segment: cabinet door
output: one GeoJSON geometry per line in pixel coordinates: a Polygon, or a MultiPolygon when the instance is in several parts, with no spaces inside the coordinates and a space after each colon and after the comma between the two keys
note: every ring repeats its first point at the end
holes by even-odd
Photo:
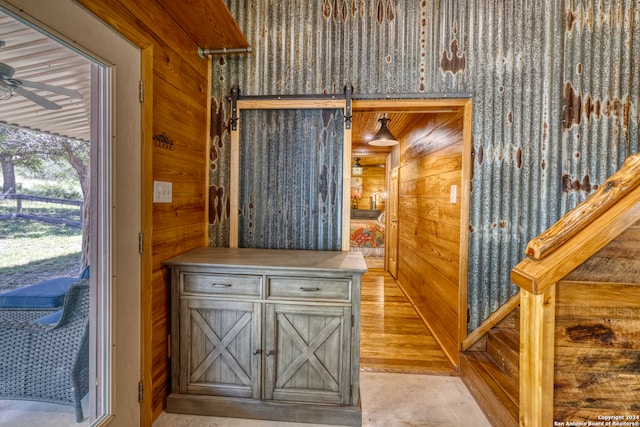
{"type": "Polygon", "coordinates": [[[261,357],[260,350],[260,304],[245,302],[200,300],[184,298],[181,302],[180,337],[180,391],[184,393],[256,398],[260,398],[261,357]]]}
{"type": "Polygon", "coordinates": [[[323,306],[280,304],[266,304],[265,333],[265,383],[264,387],[265,399],[334,404],[349,404],[350,372],[351,310],[350,306],[323,306]]]}

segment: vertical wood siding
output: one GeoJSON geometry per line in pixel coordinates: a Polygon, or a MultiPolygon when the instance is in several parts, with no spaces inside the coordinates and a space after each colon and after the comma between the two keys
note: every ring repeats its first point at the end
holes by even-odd
{"type": "MultiPolygon", "coordinates": [[[[523,258],[526,242],[546,229],[617,169],[628,154],[638,152],[640,96],[640,2],[636,0],[552,0],[507,2],[490,0],[226,0],[231,11],[253,48],[252,55],[215,57],[213,72],[215,113],[210,187],[224,209],[228,185],[229,134],[226,127],[229,111],[225,98],[235,83],[247,94],[341,93],[346,82],[352,82],[355,93],[370,94],[398,93],[402,94],[471,92],[474,107],[472,131],[475,155],[470,214],[468,296],[471,331],[517,291],[510,281],[510,270],[523,258]]],[[[211,244],[225,244],[228,217],[221,208],[220,215],[209,215],[211,244]]]]}

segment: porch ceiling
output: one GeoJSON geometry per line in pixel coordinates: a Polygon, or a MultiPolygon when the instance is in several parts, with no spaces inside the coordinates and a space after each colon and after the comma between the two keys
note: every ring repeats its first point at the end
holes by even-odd
{"type": "MultiPolygon", "coordinates": [[[[0,123],[22,127],[88,141],[90,137],[91,109],[91,61],[38,31],[0,11],[0,42],[0,61],[7,64],[15,69],[14,78],[57,86],[78,91],[83,95],[83,99],[79,100],[41,90],[33,89],[29,90],[62,106],[60,110],[47,110],[22,96],[14,93],[9,99],[0,99],[0,123]]],[[[182,3],[171,0],[158,0],[161,5],[198,46],[204,49],[235,48],[250,46],[222,0],[194,0],[187,8],[182,3]]]]}
{"type": "Polygon", "coordinates": [[[0,11],[0,41],[5,42],[0,48],[0,61],[7,64],[15,69],[14,78],[57,86],[75,90],[83,94],[83,99],[79,100],[37,89],[29,90],[62,106],[60,110],[48,110],[18,94],[14,94],[8,99],[0,99],[0,122],[7,124],[88,141],[89,135],[91,112],[91,61],[36,30],[0,11]]]}

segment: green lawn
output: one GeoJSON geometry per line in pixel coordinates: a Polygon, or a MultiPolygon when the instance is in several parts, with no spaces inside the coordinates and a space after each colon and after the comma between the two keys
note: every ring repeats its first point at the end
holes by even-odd
{"type": "Polygon", "coordinates": [[[82,237],[81,228],[53,224],[32,220],[18,218],[0,220],[0,292],[10,289],[25,286],[49,278],[60,276],[75,276],[79,275],[82,237]]]}

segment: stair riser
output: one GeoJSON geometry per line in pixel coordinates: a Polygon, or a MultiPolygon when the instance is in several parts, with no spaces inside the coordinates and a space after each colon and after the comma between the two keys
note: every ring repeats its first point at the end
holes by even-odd
{"type": "Polygon", "coordinates": [[[501,329],[513,329],[519,333],[520,329],[520,311],[519,306],[498,323],[495,327],[501,329]]]}

